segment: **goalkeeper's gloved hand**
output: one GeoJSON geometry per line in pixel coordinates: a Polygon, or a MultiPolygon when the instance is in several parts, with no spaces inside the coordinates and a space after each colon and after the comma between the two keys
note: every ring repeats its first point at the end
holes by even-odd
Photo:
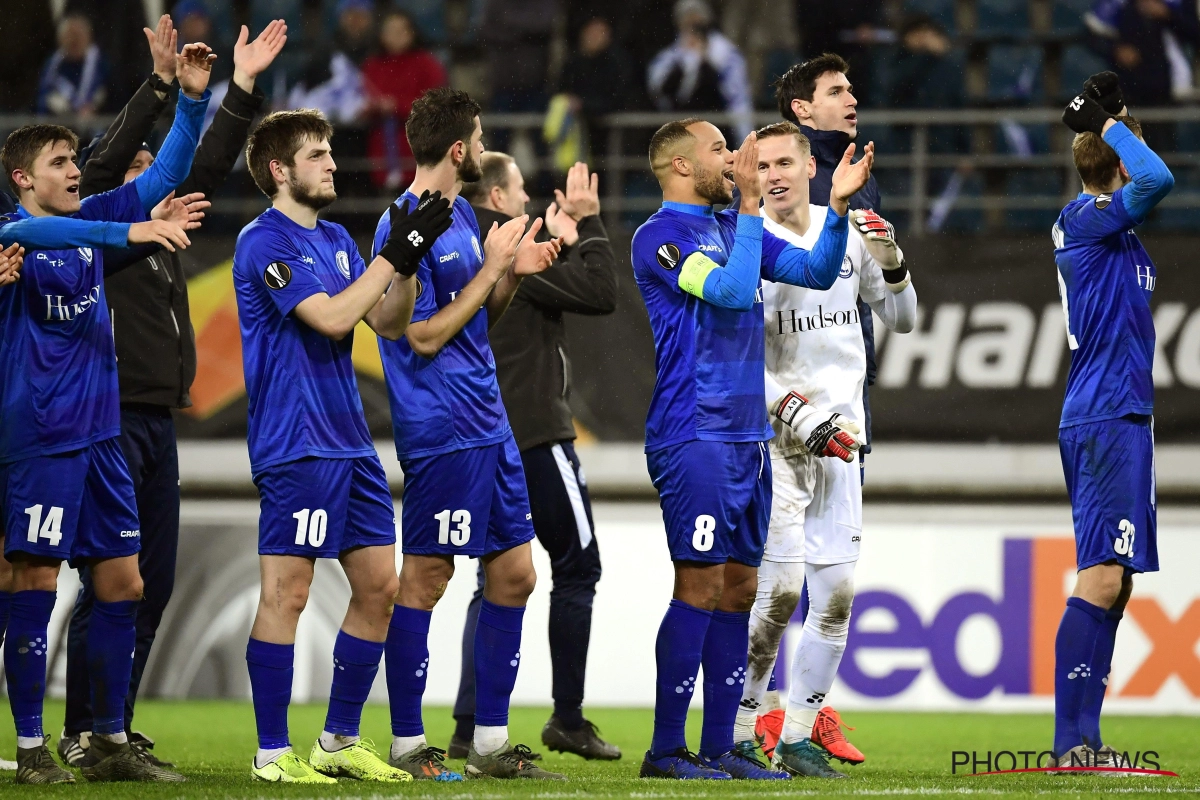
{"type": "Polygon", "coordinates": [[[1113,71],[1105,71],[1093,75],[1084,82],[1084,93],[1096,100],[1106,113],[1115,116],[1121,116],[1125,110],[1125,103],[1118,77],[1113,71]]]}
{"type": "Polygon", "coordinates": [[[873,210],[865,209],[857,209],[850,212],[851,223],[857,228],[864,238],[869,253],[881,268],[889,289],[894,292],[899,292],[909,285],[910,281],[903,252],[896,243],[894,226],[873,210]]]}
{"type": "Polygon", "coordinates": [[[853,452],[860,448],[861,443],[857,435],[860,430],[856,424],[835,412],[823,412],[812,405],[805,397],[794,391],[790,391],[771,405],[773,415],[791,428],[804,442],[810,453],[819,457],[833,456],[847,462],[853,461],[853,452]]]}
{"type": "Polygon", "coordinates": [[[420,261],[429,251],[438,237],[448,229],[451,223],[451,205],[438,191],[431,194],[426,190],[420,197],[414,210],[410,214],[408,200],[398,209],[394,203],[389,206],[390,234],[377,255],[387,260],[401,276],[410,277],[417,271],[420,261]]]}
{"type": "Polygon", "coordinates": [[[1108,112],[1091,96],[1086,92],[1075,97],[1065,108],[1062,117],[1063,123],[1076,133],[1092,132],[1101,136],[1105,123],[1114,116],[1108,112]]]}

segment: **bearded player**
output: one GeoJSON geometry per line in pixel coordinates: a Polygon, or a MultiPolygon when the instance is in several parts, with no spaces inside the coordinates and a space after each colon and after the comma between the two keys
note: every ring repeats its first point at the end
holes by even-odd
{"type": "MultiPolygon", "coordinates": [[[[663,191],[664,204],[635,234],[631,251],[635,275],[648,310],[655,341],[657,378],[647,422],[646,451],[649,471],[660,498],[675,575],[675,593],[660,628],[656,645],[657,679],[653,741],[641,768],[641,776],[680,779],[771,779],[788,777],[761,764],[752,752],[734,747],[733,725],[745,675],[748,626],[771,506],[771,465],[765,448],[772,435],[763,400],[764,349],[761,278],[827,290],[834,283],[844,255],[847,235],[847,199],[867,181],[873,157],[873,144],[868,144],[858,165],[850,163],[855,147],[848,147],[835,177],[830,209],[822,219],[822,234],[810,253],[764,231],[759,209],[758,146],[753,133],[735,155],[716,127],[702,120],[688,119],[663,125],[650,140],[650,162],[663,191]],[[688,751],[683,727],[700,666],[704,665],[704,721],[699,756],[688,751]],[[742,193],[738,208],[714,213],[713,204],[730,204],[735,180],[742,193]]],[[[807,407],[804,438],[819,453],[833,447],[854,449],[858,441],[836,424],[836,415],[807,407]]]]}
{"type": "MultiPolygon", "coordinates": [[[[774,502],[755,604],[751,612],[748,669],[734,735],[739,748],[754,749],[756,723],[782,638],[806,583],[810,606],[789,675],[789,693],[780,743],[773,749],[772,764],[794,775],[834,778],[844,776],[828,766],[826,751],[810,740],[814,724],[831,687],[846,644],[862,525],[862,500],[859,470],[849,449],[835,450],[831,457],[812,447],[802,427],[811,404],[839,416],[837,423],[856,432],[864,426],[863,387],[866,376],[866,356],[856,299],[861,296],[890,330],[905,333],[914,327],[918,301],[890,225],[871,211],[850,211],[853,227],[836,282],[826,290],[764,283],[766,401],[775,436],[771,443],[774,502]]],[[[827,208],[810,204],[809,183],[817,167],[807,138],[796,125],[783,121],[759,130],[758,178],[764,201],[764,230],[799,247],[812,249],[823,231],[814,222],[825,217],[827,208]]],[[[864,759],[844,738],[829,754],[856,763],[864,759]]]]}

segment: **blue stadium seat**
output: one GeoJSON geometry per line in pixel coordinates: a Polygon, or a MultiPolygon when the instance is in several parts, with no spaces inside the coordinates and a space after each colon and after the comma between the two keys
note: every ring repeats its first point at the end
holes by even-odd
{"type": "Polygon", "coordinates": [[[773,84],[776,79],[801,60],[797,52],[789,48],[773,48],[765,52],[763,57],[762,82],[758,92],[758,106],[766,108],[774,108],[776,103],[775,98],[775,90],[773,84]]]}
{"type": "Polygon", "coordinates": [[[1014,105],[1024,105],[1041,102],[1044,93],[1042,76],[1043,52],[1041,46],[1023,45],[995,44],[989,47],[987,59],[987,97],[990,102],[1014,105]]]}
{"type": "MultiPolygon", "coordinates": [[[[1005,196],[1012,198],[1023,196],[1044,196],[1061,197],[1063,190],[1062,175],[1056,170],[1015,169],[1008,172],[1005,179],[1005,196]]],[[[1005,214],[1008,228],[1017,230],[1042,231],[1048,234],[1057,217],[1060,210],[1057,203],[1054,208],[1021,209],[1008,209],[1005,214]]]]}
{"type": "Polygon", "coordinates": [[[982,230],[985,218],[983,210],[976,208],[963,208],[960,203],[965,199],[973,199],[982,196],[983,184],[982,176],[976,171],[955,179],[953,170],[936,170],[931,173],[929,181],[930,195],[930,204],[924,223],[929,233],[975,233],[982,230]],[[937,205],[952,178],[961,183],[953,198],[949,197],[945,198],[949,203],[948,209],[943,210],[937,205]]]}
{"type": "Polygon", "coordinates": [[[924,14],[930,16],[952,34],[957,30],[957,24],[955,14],[955,0],[905,0],[903,7],[905,13],[914,14],[924,14]]]}
{"type": "MultiPolygon", "coordinates": [[[[1200,204],[1190,202],[1186,207],[1160,208],[1152,212],[1145,225],[1147,230],[1161,230],[1195,232],[1200,226],[1200,204]]],[[[1178,198],[1185,194],[1200,194],[1200,173],[1196,168],[1174,165],[1171,168],[1176,181],[1175,186],[1168,198],[1178,198]]]]}
{"type": "Polygon", "coordinates": [[[1029,32],[1030,25],[1028,15],[1029,0],[977,0],[977,17],[976,34],[986,36],[1019,36],[1029,32]]]}
{"type": "Polygon", "coordinates": [[[1051,25],[1054,34],[1066,36],[1082,34],[1085,30],[1083,16],[1093,4],[1093,0],[1053,0],[1051,25]]]}
{"type": "Polygon", "coordinates": [[[1112,68],[1105,60],[1088,47],[1078,44],[1071,44],[1064,49],[1061,64],[1060,84],[1058,102],[1065,102],[1080,92],[1084,82],[1090,75],[1112,68]]]}

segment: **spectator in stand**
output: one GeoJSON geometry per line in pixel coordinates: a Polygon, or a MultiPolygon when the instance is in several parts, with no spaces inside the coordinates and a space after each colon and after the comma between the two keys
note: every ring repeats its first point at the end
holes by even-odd
{"type": "Polygon", "coordinates": [[[727,111],[737,116],[734,141],[740,141],[753,129],[752,104],[744,57],[732,42],[713,27],[712,10],[704,0],[679,0],[674,7],[674,17],[678,36],[674,43],[662,51],[651,61],[648,71],[648,86],[650,94],[658,109],[666,111],[727,111]]]}
{"type": "Polygon", "coordinates": [[[1182,0],[1098,0],[1084,18],[1092,34],[1094,47],[1111,62],[1119,78],[1125,97],[1130,105],[1143,106],[1171,105],[1174,101],[1173,87],[1191,88],[1191,73],[1187,63],[1190,59],[1182,52],[1181,45],[1200,43],[1200,25],[1197,21],[1196,3],[1182,0]]]}
{"type": "Polygon", "coordinates": [[[892,64],[887,105],[898,108],[958,108],[964,105],[963,73],[961,61],[956,58],[951,40],[945,30],[927,15],[917,14],[906,19],[899,30],[899,49],[892,64]]]}
{"type": "Polygon", "coordinates": [[[40,72],[45,54],[55,48],[55,28],[49,3],[14,3],[0,15],[0,41],[4,42],[4,47],[0,49],[0,75],[5,76],[0,82],[0,112],[26,112],[35,106],[40,72]]]}
{"type": "Polygon", "coordinates": [[[94,43],[92,24],[83,14],[69,14],[61,20],[58,27],[58,48],[46,62],[41,75],[36,109],[39,113],[60,114],[74,113],[87,118],[100,110],[106,97],[107,66],[98,46],[94,43]]]}
{"type": "Polygon", "coordinates": [[[560,82],[560,91],[571,95],[591,127],[595,118],[616,111],[624,110],[630,82],[630,68],[629,57],[613,39],[613,30],[610,21],[603,17],[594,17],[585,23],[579,32],[578,49],[566,60],[560,82]]]}
{"type": "MultiPolygon", "coordinates": [[[[486,0],[480,37],[485,49],[487,69],[491,92],[491,110],[506,112],[545,112],[547,103],[547,80],[549,72],[550,46],[559,9],[559,0],[486,0]]],[[[494,148],[504,150],[502,142],[494,148]]]]}
{"type": "Polygon", "coordinates": [[[440,62],[420,43],[416,26],[408,13],[392,10],[385,15],[380,30],[381,54],[367,58],[362,67],[366,95],[366,112],[376,120],[368,142],[368,155],[383,167],[373,170],[375,184],[394,191],[410,183],[415,173],[415,165],[404,127],[414,102],[428,89],[447,85],[446,74],[440,62]]]}
{"type": "MultiPolygon", "coordinates": [[[[203,42],[215,47],[218,39],[223,38],[214,29],[212,12],[203,0],[181,0],[172,9],[172,19],[179,32],[179,46],[189,42],[203,42]]],[[[232,74],[233,68],[230,58],[219,58],[212,65],[212,74],[210,82],[215,92],[216,84],[227,81],[232,74]]],[[[209,102],[215,109],[220,107],[221,102],[218,98],[209,102]]]]}
{"type": "Polygon", "coordinates": [[[307,64],[303,77],[290,91],[288,104],[290,108],[315,108],[321,110],[331,121],[348,122],[358,118],[366,107],[366,96],[361,69],[367,59],[375,53],[377,40],[374,4],[368,0],[340,0],[337,11],[338,27],[330,43],[316,51],[307,64]]]}

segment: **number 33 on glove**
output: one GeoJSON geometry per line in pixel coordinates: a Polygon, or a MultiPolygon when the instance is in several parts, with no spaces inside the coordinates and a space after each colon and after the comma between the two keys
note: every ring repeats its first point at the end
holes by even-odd
{"type": "Polygon", "coordinates": [[[810,453],[819,457],[836,457],[847,462],[853,461],[853,452],[860,448],[859,427],[839,413],[822,411],[813,406],[806,398],[794,391],[790,391],[771,405],[774,415],[793,430],[804,442],[810,453]]]}

